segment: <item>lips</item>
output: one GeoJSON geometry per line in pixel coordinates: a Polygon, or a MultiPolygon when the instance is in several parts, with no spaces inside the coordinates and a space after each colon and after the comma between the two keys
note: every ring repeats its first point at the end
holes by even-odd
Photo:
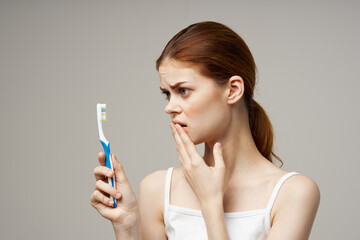
{"type": "Polygon", "coordinates": [[[174,125],[177,124],[178,124],[183,127],[184,127],[188,126],[184,123],[179,121],[172,121],[174,125]]]}

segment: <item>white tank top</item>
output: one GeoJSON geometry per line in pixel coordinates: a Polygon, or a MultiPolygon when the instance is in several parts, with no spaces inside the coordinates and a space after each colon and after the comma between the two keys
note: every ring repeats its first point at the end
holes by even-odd
{"type": "MultiPolygon", "coordinates": [[[[169,168],[167,172],[165,191],[164,222],[166,235],[169,240],[208,240],[206,226],[200,210],[193,209],[170,205],[170,187],[173,168],[169,168]]],[[[280,188],[286,179],[293,175],[299,174],[295,172],[291,172],[286,174],[279,180],[274,189],[266,208],[262,209],[248,211],[224,213],[226,227],[230,239],[253,240],[261,240],[266,239],[270,230],[270,212],[280,188]]]]}

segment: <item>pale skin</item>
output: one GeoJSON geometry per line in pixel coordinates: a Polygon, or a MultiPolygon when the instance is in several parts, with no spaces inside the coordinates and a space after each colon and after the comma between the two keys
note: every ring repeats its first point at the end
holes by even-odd
{"type": "MultiPolygon", "coordinates": [[[[176,61],[166,59],[159,68],[160,86],[169,98],[164,111],[174,120],[187,124],[186,129],[177,124],[169,123],[176,146],[181,168],[174,169],[171,186],[170,204],[188,208],[201,210],[204,218],[209,239],[229,239],[224,220],[224,212],[237,212],[264,208],[276,183],[286,172],[265,159],[257,149],[251,134],[248,122],[248,114],[243,100],[244,82],[240,76],[232,76],[225,86],[219,86],[211,79],[202,75],[195,66],[188,66],[176,61]],[[205,151],[203,157],[198,153],[194,145],[205,143],[205,151]],[[173,89],[169,86],[184,82],[173,89]],[[220,143],[220,148],[215,147],[215,143],[220,143]]],[[[104,156],[101,152],[98,159],[101,165],[94,170],[97,183],[90,202],[102,215],[112,221],[117,240],[124,236],[128,239],[166,239],[163,216],[164,212],[164,191],[166,170],[157,171],[147,176],[140,182],[138,203],[122,168],[114,157],[114,166],[117,183],[117,190],[106,184],[101,184],[100,181],[104,181],[108,170],[104,165],[104,156]],[[116,192],[120,192],[121,196],[118,201],[118,209],[112,209],[107,202],[111,200],[108,195],[116,196],[116,192]]],[[[308,239],[316,214],[320,199],[319,189],[313,180],[304,176],[296,175],[289,178],[283,185],[279,192],[271,212],[271,228],[268,239],[273,240],[290,239],[299,240],[308,239]]]]}

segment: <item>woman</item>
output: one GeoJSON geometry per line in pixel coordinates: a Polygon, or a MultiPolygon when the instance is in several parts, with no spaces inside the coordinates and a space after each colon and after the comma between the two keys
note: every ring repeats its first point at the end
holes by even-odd
{"type": "Polygon", "coordinates": [[[256,66],[250,51],[241,37],[224,25],[214,22],[201,22],[189,26],[174,36],[169,42],[157,61],[157,68],[160,78],[160,88],[165,95],[168,101],[165,111],[172,119],[170,125],[181,164],[180,168],[157,171],[145,177],[140,184],[138,202],[122,168],[113,154],[115,173],[105,167],[104,153],[99,153],[99,161],[101,165],[95,168],[94,173],[97,180],[95,190],[91,197],[91,203],[101,215],[111,220],[117,239],[287,239],[308,239],[320,200],[319,190],[315,182],[309,178],[293,172],[289,173],[274,165],[272,156],[282,162],[272,151],[273,143],[273,136],[271,123],[262,107],[253,98],[256,75],[256,66]],[[104,181],[114,174],[117,182],[117,189],[113,188],[104,181]],[[196,150],[195,145],[205,143],[204,156],[200,156],[196,150]],[[109,195],[119,198],[117,208],[111,208],[112,204],[109,195]]]}

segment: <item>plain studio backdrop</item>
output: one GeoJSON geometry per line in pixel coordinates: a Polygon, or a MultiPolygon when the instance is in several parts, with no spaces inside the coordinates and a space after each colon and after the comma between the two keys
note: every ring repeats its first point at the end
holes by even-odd
{"type": "MultiPolygon", "coordinates": [[[[274,128],[275,140],[274,152],[284,161],[283,169],[298,172],[315,180],[321,190],[321,201],[310,239],[358,239],[360,163],[358,153],[359,146],[360,38],[360,5],[358,1],[186,1],[133,1],[105,0],[69,1],[1,0],[0,7],[0,146],[1,157],[0,178],[1,189],[0,206],[0,239],[114,239],[111,223],[99,215],[89,202],[95,183],[93,170],[98,164],[97,155],[102,149],[98,136],[96,117],[96,103],[107,103],[108,120],[104,127],[105,134],[111,143],[111,148],[123,165],[135,192],[142,178],[156,170],[180,166],[169,124],[171,119],[164,111],[166,102],[159,89],[159,79],[155,67],[155,61],[172,36],[192,23],[208,20],[217,21],[227,25],[243,37],[252,52],[258,67],[258,83],[254,98],[266,109],[274,128]]],[[[198,150],[201,155],[204,147],[199,144],[198,150]]]]}

